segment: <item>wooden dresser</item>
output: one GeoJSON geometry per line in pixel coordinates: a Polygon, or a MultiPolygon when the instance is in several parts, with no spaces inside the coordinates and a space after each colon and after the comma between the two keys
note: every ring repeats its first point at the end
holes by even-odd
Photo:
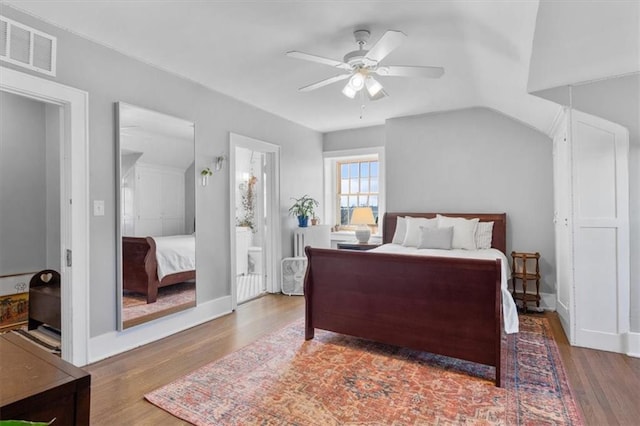
{"type": "Polygon", "coordinates": [[[56,417],[55,425],[88,425],[90,408],[90,374],[41,349],[17,335],[12,333],[7,333],[0,336],[0,420],[24,420],[49,422],[56,417]]]}

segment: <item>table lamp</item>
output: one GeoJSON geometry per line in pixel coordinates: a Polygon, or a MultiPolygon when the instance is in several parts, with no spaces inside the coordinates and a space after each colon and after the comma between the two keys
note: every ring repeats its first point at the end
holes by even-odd
{"type": "Polygon", "coordinates": [[[360,244],[366,244],[369,240],[371,233],[368,225],[375,225],[375,219],[371,207],[357,207],[353,209],[350,224],[355,225],[359,225],[355,232],[356,238],[360,244]]]}

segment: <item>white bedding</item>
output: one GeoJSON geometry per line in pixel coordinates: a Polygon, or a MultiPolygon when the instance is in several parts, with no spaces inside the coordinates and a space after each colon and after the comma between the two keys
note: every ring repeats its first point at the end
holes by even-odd
{"type": "Polygon", "coordinates": [[[161,280],[167,275],[182,272],[195,270],[195,235],[174,235],[176,236],[153,237],[156,244],[156,254],[158,279],[161,280]]]}
{"type": "Polygon", "coordinates": [[[500,251],[496,249],[467,250],[461,249],[444,250],[432,249],[418,249],[415,247],[407,247],[397,244],[385,244],[370,251],[373,252],[403,254],[421,256],[453,257],[458,258],[501,260],[501,285],[503,316],[505,332],[509,334],[519,332],[519,326],[517,309],[507,285],[510,275],[509,263],[505,255],[500,251]]]}

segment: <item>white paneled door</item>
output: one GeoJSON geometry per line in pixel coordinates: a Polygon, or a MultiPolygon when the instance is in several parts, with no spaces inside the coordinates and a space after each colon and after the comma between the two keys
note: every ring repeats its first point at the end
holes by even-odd
{"type": "Polygon", "coordinates": [[[575,295],[575,341],[577,345],[623,353],[625,337],[629,330],[629,260],[629,231],[628,132],[623,126],[572,109],[571,114],[571,126],[573,174],[572,179],[573,192],[575,295]]]}
{"type": "Polygon", "coordinates": [[[624,353],[629,329],[630,284],[629,199],[628,163],[629,147],[628,131],[618,124],[574,110],[569,110],[554,137],[554,162],[555,218],[557,265],[557,309],[570,343],[574,345],[624,353]]]}

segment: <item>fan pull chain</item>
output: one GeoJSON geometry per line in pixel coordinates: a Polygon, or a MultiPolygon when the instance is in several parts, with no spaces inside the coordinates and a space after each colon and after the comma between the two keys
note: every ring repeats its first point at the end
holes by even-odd
{"type": "Polygon", "coordinates": [[[365,99],[364,90],[361,90],[360,92],[361,104],[360,119],[363,119],[365,107],[365,99]]]}

